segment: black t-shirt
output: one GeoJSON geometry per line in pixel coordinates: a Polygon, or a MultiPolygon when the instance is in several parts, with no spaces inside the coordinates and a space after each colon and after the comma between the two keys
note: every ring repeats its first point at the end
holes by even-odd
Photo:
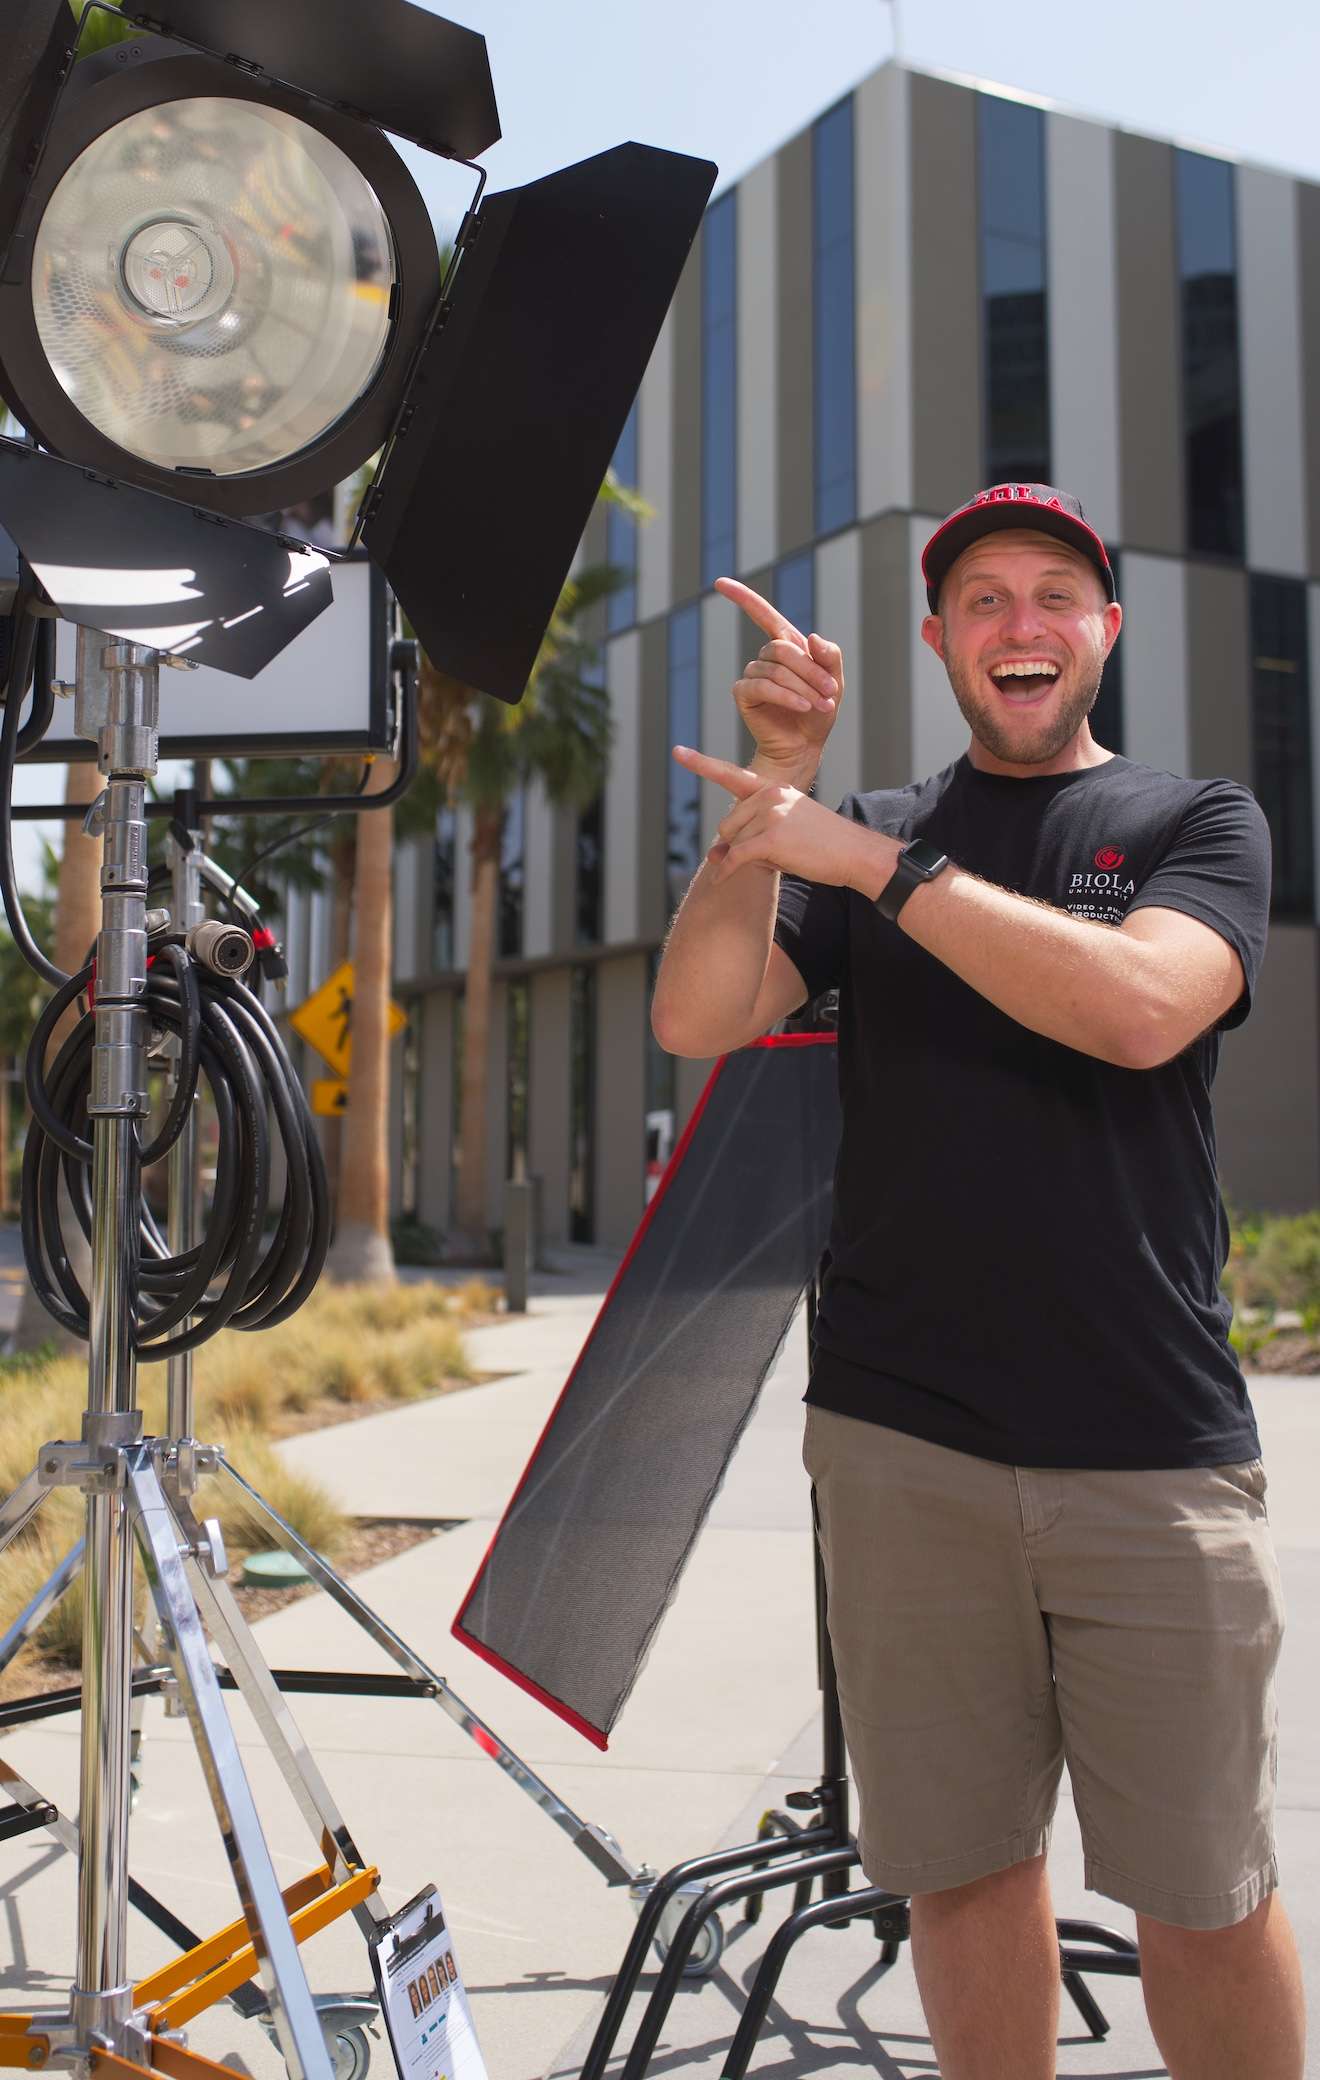
{"type": "MultiPolygon", "coordinates": [[[[775,936],[813,995],[839,988],[839,1072],[844,1121],[808,1401],[1000,1462],[1057,1467],[1157,1468],[1235,1463],[1257,1457],[1260,1443],[1241,1372],[1227,1339],[1230,1310],[1217,1285],[1227,1246],[1209,1094],[1220,1046],[1218,1030],[1204,1035],[1172,1062],[1143,1072],[1115,1066],[1036,1033],[1003,1013],[877,911],[861,893],[783,876],[775,936]]],[[[986,774],[964,759],[923,784],[847,797],[840,812],[875,830],[936,841],[954,862],[993,884],[1114,927],[1139,907],[1170,907],[1212,926],[1241,956],[1247,990],[1222,1025],[1245,1018],[1266,942],[1270,855],[1267,824],[1249,791],[1227,780],[1187,781],[1117,757],[1094,768],[1028,780],[986,774]]]]}

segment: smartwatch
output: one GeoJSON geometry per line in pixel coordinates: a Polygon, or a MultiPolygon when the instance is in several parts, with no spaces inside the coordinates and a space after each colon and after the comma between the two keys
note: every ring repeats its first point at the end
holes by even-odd
{"type": "Polygon", "coordinates": [[[891,877],[875,900],[874,908],[889,921],[896,921],[904,903],[916,888],[935,879],[950,863],[948,857],[932,842],[918,838],[903,847],[891,877]]]}

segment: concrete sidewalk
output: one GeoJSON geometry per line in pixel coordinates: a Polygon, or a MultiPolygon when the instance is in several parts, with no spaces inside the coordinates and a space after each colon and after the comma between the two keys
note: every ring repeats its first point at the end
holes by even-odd
{"type": "MultiPolygon", "coordinates": [[[[660,1866],[751,1835],[761,1811],[817,1777],[819,1764],[807,1486],[798,1460],[806,1342],[799,1320],[764,1395],[608,1753],[603,1755],[449,1638],[449,1623],[609,1283],[611,1261],[576,1252],[562,1277],[539,1276],[530,1315],[473,1332],[477,1365],[507,1375],[490,1384],[288,1442],[280,1450],[333,1487],[352,1511],[462,1520],[457,1527],[356,1579],[364,1596],[580,1814],[610,1829],[633,1859],[660,1866]]],[[[577,2071],[633,1922],[630,1906],[440,1710],[428,1704],[298,1698],[296,1714],[366,1857],[380,1865],[391,1906],[433,1879],[445,1896],[492,2080],[571,2080],[577,2071]]],[[[1320,1730],[1316,1715],[1320,1636],[1320,1382],[1272,1380],[1256,1390],[1291,1615],[1282,1694],[1280,1847],[1286,1891],[1320,2013],[1320,1730]]],[[[881,1974],[874,1936],[861,1929],[813,1935],[796,1952],[752,2067],[753,2074],[855,2071],[926,2077],[935,2071],[908,1958],[881,1974]]],[[[148,1712],[147,1764],[133,1839],[134,1873],[202,1931],[232,1918],[233,1891],[188,1732],[153,1705],[148,1712]]],[[[33,1836],[8,1845],[0,1868],[6,1932],[0,1958],[6,2001],[59,1999],[72,1961],[73,1863],[33,1836]]],[[[756,1928],[734,1924],[716,1977],[685,1989],[672,2009],[651,2071],[717,2074],[737,2018],[737,2001],[787,1903],[783,1894],[756,1928]]],[[[1065,2000],[1059,2075],[1132,2080],[1161,2073],[1134,1982],[1092,1981],[1114,2027],[1105,2044],[1090,2044],[1065,2000]]],[[[323,1597],[268,1618],[257,1630],[271,1664],[370,1669],[390,1665],[323,1597]]],[[[306,1831],[241,1706],[234,1717],[282,1883],[310,1865],[306,1831]]],[[[6,1737],[0,1752],[69,1810],[76,1801],[77,1721],[47,1722],[6,1737]]],[[[1084,1891],[1075,1821],[1064,1798],[1053,1857],[1058,1911],[1130,1929],[1130,1915],[1084,1891]]],[[[191,2027],[191,2042],[263,2075],[283,2070],[260,2031],[222,2006],[191,2027]]],[[[366,1989],[371,1974],[351,1923],[318,1936],[304,1953],[314,1988],[366,1989]]],[[[133,1916],[133,1971],[164,1961],[170,1946],[133,1916]]],[[[376,2080],[391,2070],[383,2043],[372,2061],[376,2080]]]]}

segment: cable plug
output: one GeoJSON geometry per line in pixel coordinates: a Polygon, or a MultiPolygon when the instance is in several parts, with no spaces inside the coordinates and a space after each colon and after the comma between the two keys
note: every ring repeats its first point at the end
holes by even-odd
{"type": "Polygon", "coordinates": [[[265,980],[274,984],[283,984],[288,978],[288,964],[283,947],[269,927],[255,926],[252,932],[252,939],[261,973],[265,980]]]}
{"type": "Polygon", "coordinates": [[[245,973],[252,963],[255,950],[253,941],[247,932],[235,925],[207,918],[189,930],[186,943],[189,954],[212,972],[227,979],[234,979],[245,973]]]}

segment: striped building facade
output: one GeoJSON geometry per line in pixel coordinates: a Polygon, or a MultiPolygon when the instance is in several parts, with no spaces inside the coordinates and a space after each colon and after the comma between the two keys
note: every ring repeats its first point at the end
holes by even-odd
{"type": "MultiPolygon", "coordinates": [[[[1115,554],[1126,625],[1093,722],[1099,740],[1135,759],[1193,776],[1226,774],[1254,786],[1275,834],[1276,897],[1271,949],[1252,1020],[1227,1042],[1218,1090],[1222,1175],[1238,1204],[1293,1210],[1320,1202],[1320,737],[1311,688],[1320,673],[1320,187],[891,62],[711,205],[615,459],[656,510],[649,524],[599,512],[583,551],[626,572],[598,628],[617,737],[604,799],[582,815],[555,809],[532,790],[508,818],[492,1053],[491,1187],[520,1160],[542,1180],[546,1235],[622,1244],[643,1209],[646,1169],[686,1120],[708,1067],[663,1058],[648,1035],[649,991],[668,920],[722,809],[668,759],[675,740],[738,757],[744,744],[729,687],[759,638],[710,587],[721,572],[736,573],[843,646],[850,687],[818,783],[822,800],[931,773],[965,750],[966,732],[939,664],[921,642],[920,548],[938,520],[986,482],[1044,479],[1075,489],[1115,554]]],[[[435,840],[400,847],[395,989],[412,1017],[396,1108],[397,1205],[442,1231],[449,1225],[467,898],[467,817],[443,815],[435,840]]]]}

